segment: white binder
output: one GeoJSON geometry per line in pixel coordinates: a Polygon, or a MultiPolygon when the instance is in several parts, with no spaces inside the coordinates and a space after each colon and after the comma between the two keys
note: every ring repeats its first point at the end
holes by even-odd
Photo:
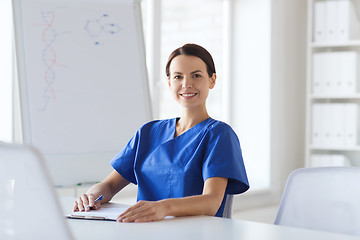
{"type": "Polygon", "coordinates": [[[325,16],[326,22],[325,27],[326,31],[325,34],[325,38],[327,42],[336,42],[337,40],[337,36],[336,31],[338,19],[337,2],[337,0],[329,0],[325,1],[325,8],[326,14],[325,12],[326,18],[325,16]]]}
{"type": "Polygon", "coordinates": [[[350,0],[328,0],[324,1],[315,1],[313,6],[314,8],[314,24],[313,41],[318,43],[325,42],[345,42],[349,40],[358,39],[360,35],[359,26],[359,21],[357,17],[356,10],[352,1],[350,0]]]}
{"type": "Polygon", "coordinates": [[[326,65],[325,59],[326,57],[326,53],[314,53],[313,55],[313,59],[312,80],[312,91],[314,95],[322,95],[326,93],[325,83],[326,75],[328,68],[326,65]]]}
{"type": "Polygon", "coordinates": [[[326,29],[325,28],[325,21],[326,23],[325,14],[325,1],[315,1],[314,4],[314,32],[313,34],[314,38],[314,42],[324,42],[326,41],[325,34],[326,29]]]}
{"type": "Polygon", "coordinates": [[[351,166],[350,161],[345,155],[339,154],[312,154],[311,157],[310,167],[317,167],[336,166],[351,166]]]}
{"type": "Polygon", "coordinates": [[[345,134],[344,128],[345,130],[344,121],[344,108],[345,104],[337,103],[333,104],[328,104],[328,117],[327,121],[329,121],[329,128],[328,130],[330,133],[329,145],[335,147],[340,147],[344,146],[344,132],[345,134]]]}
{"type": "Polygon", "coordinates": [[[359,128],[358,110],[358,105],[354,103],[348,103],[343,105],[345,110],[344,113],[344,124],[345,146],[352,147],[354,147],[358,145],[358,141],[359,133],[358,134],[359,128]]]}
{"type": "Polygon", "coordinates": [[[337,16],[338,22],[337,20],[336,35],[336,40],[340,42],[342,42],[347,41],[353,39],[357,39],[359,36],[358,21],[353,3],[351,0],[337,0],[337,16]]]}
{"type": "Polygon", "coordinates": [[[312,85],[314,95],[342,96],[348,94],[354,94],[358,92],[358,54],[354,51],[343,51],[339,52],[328,52],[314,53],[313,58],[312,85]]]}
{"type": "Polygon", "coordinates": [[[326,82],[325,86],[325,90],[326,94],[331,95],[338,93],[340,74],[338,64],[339,64],[339,60],[341,56],[341,53],[337,52],[328,52],[323,54],[325,54],[324,65],[325,63],[325,67],[322,68],[326,70],[325,77],[326,77],[325,82],[326,82]]]}
{"type": "Polygon", "coordinates": [[[323,104],[313,104],[312,107],[312,145],[316,147],[320,147],[324,145],[323,143],[325,138],[323,126],[322,121],[323,123],[323,104]]]}
{"type": "Polygon", "coordinates": [[[341,52],[341,56],[339,56],[337,65],[336,69],[338,69],[339,73],[339,79],[338,79],[341,83],[338,89],[337,88],[338,93],[340,93],[344,95],[349,94],[353,94],[357,93],[358,83],[358,54],[354,51],[349,51],[345,52],[341,52]]]}
{"type": "Polygon", "coordinates": [[[335,145],[335,132],[337,132],[333,130],[334,122],[335,124],[334,119],[333,108],[332,104],[321,104],[322,112],[322,116],[320,117],[322,120],[321,124],[323,129],[323,135],[324,137],[322,142],[322,146],[329,147],[334,147],[335,145]]]}

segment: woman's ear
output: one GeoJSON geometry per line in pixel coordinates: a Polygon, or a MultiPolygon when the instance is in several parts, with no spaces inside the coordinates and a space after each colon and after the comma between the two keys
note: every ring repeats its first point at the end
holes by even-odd
{"type": "Polygon", "coordinates": [[[209,89],[213,89],[216,83],[216,75],[214,72],[212,76],[210,79],[210,84],[209,89]]]}
{"type": "Polygon", "coordinates": [[[170,76],[167,77],[168,85],[170,88],[171,86],[170,76]]]}

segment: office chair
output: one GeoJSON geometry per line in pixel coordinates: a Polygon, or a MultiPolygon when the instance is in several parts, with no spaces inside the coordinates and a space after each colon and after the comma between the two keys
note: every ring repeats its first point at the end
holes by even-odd
{"type": "Polygon", "coordinates": [[[292,172],[289,177],[286,185],[275,221],[275,225],[282,225],[345,234],[360,236],[360,167],[319,167],[317,168],[310,168],[298,169],[292,172]]]}
{"type": "Polygon", "coordinates": [[[222,218],[230,218],[231,220],[232,215],[232,211],[233,199],[233,195],[227,194],[225,202],[225,204],[222,218]]]}

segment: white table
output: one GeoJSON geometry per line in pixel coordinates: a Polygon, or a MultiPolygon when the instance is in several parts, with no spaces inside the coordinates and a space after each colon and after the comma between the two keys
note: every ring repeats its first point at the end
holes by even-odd
{"type": "MultiPolygon", "coordinates": [[[[279,226],[268,224],[212,217],[204,216],[197,216],[193,217],[182,217],[166,219],[161,221],[146,223],[121,223],[109,221],[68,219],[67,221],[73,234],[76,239],[84,239],[88,240],[95,239],[125,239],[138,240],[136,239],[147,240],[151,239],[158,240],[178,240],[210,240],[214,239],[221,240],[243,239],[250,240],[290,240],[310,240],[314,239],[319,240],[353,240],[358,238],[350,236],[288,227],[279,226]]],[[[73,201],[62,200],[63,207],[68,211],[72,207],[73,201]]]]}

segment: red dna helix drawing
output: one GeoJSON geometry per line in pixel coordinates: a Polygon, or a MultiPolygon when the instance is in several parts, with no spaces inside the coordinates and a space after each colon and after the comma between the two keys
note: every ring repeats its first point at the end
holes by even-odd
{"type": "Polygon", "coordinates": [[[57,38],[59,34],[57,32],[54,27],[55,17],[55,10],[51,11],[42,11],[41,16],[45,26],[42,32],[41,39],[45,46],[42,51],[42,60],[45,67],[44,76],[45,88],[42,95],[42,101],[43,103],[39,110],[41,111],[45,111],[48,105],[51,100],[56,100],[56,93],[53,85],[56,79],[56,73],[54,69],[55,66],[60,66],[65,67],[65,66],[57,62],[57,57],[55,49],[54,50],[53,45],[57,38]]]}

